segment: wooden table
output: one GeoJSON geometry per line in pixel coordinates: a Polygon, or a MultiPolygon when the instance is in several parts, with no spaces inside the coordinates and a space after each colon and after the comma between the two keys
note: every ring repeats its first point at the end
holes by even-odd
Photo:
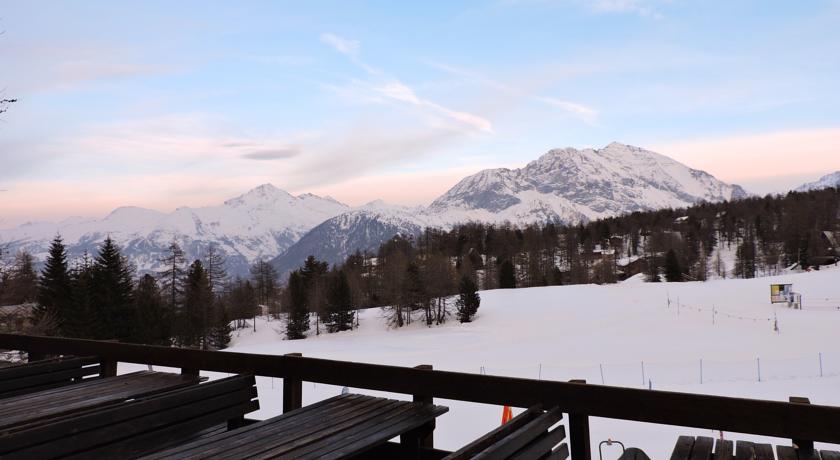
{"type": "Polygon", "coordinates": [[[76,384],[3,399],[0,405],[0,436],[19,426],[31,427],[35,424],[52,420],[57,417],[69,416],[87,411],[121,403],[127,400],[159,393],[199,383],[199,378],[195,376],[147,371],[141,371],[114,377],[95,379],[76,384]]]}
{"type": "Polygon", "coordinates": [[[397,436],[402,436],[408,451],[417,446],[416,440],[435,418],[447,412],[448,408],[434,405],[351,394],[334,397],[246,427],[208,437],[146,457],[146,459],[196,459],[201,458],[254,459],[282,458],[307,459],[333,459],[348,458],[370,450],[397,436]]]}

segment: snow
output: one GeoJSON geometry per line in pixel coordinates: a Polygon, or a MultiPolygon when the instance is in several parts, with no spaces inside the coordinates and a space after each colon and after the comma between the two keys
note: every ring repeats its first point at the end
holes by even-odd
{"type": "MultiPolygon", "coordinates": [[[[485,291],[476,321],[465,325],[452,321],[442,326],[428,328],[419,321],[400,330],[388,329],[379,309],[363,310],[359,330],[323,335],[297,341],[282,340],[283,322],[258,320],[256,334],[249,329],[238,331],[230,351],[276,354],[302,352],[304,356],[409,366],[431,363],[437,369],[559,380],[584,378],[591,383],[602,383],[601,370],[606,384],[697,393],[725,395],[786,401],[789,396],[807,396],[813,403],[840,406],[840,344],[837,340],[840,310],[822,307],[826,303],[840,307],[840,269],[831,267],[820,271],[746,280],[732,279],[687,283],[645,283],[639,275],[617,285],[586,285],[485,291]],[[804,311],[768,303],[770,283],[793,283],[795,291],[803,293],[804,311]],[[822,306],[809,311],[809,299],[822,306]],[[700,380],[700,359],[703,363],[703,384],[700,380]],[[781,332],[773,331],[776,317],[781,332]],[[761,382],[758,378],[758,358],[761,368],[761,382]]],[[[718,436],[714,431],[594,418],[590,421],[594,452],[599,441],[611,438],[643,449],[653,458],[667,458],[679,434],[718,436]]],[[[436,399],[451,411],[437,420],[436,446],[454,450],[498,425],[501,407],[436,399]]],[[[259,377],[260,418],[274,416],[281,412],[282,380],[259,377]]],[[[304,404],[340,394],[341,387],[304,383],[304,404]]],[[[789,444],[789,440],[725,433],[726,438],[789,444]]],[[[350,389],[357,392],[381,394],[364,390],[350,389]]],[[[405,399],[407,395],[389,395],[405,399]]]]}
{"type": "Polygon", "coordinates": [[[840,187],[840,171],[838,171],[828,174],[813,182],[806,183],[795,189],[795,191],[804,192],[834,187],[840,187]]]}

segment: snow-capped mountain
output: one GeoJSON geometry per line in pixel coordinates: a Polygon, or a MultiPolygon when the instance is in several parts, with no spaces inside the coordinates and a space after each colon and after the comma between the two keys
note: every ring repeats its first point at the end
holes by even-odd
{"type": "Polygon", "coordinates": [[[840,171],[833,172],[835,173],[828,174],[813,182],[806,183],[796,188],[794,191],[803,192],[828,188],[840,188],[840,171]]]}
{"type": "Polygon", "coordinates": [[[429,211],[448,221],[459,214],[470,220],[498,222],[507,220],[516,223],[547,221],[574,222],[612,216],[624,213],[672,207],[684,207],[703,201],[717,201],[737,199],[747,195],[740,186],[723,183],[704,171],[692,169],[668,157],[646,150],[618,143],[612,143],[601,149],[578,149],[570,148],[552,150],[520,169],[495,169],[485,170],[464,179],[431,204],[429,211]]]}
{"type": "Polygon", "coordinates": [[[521,224],[552,221],[564,223],[573,223],[631,212],[673,207],[684,207],[703,201],[711,202],[741,198],[747,195],[741,187],[724,183],[705,172],[692,169],[665,156],[639,148],[613,142],[602,149],[577,150],[572,148],[552,150],[520,169],[488,169],[466,177],[426,208],[404,208],[376,202],[334,217],[316,227],[274,261],[282,274],[300,265],[309,254],[332,263],[339,262],[356,250],[374,249],[397,234],[416,235],[426,226],[448,228],[456,224],[472,221],[521,224]]]}
{"type": "Polygon", "coordinates": [[[12,253],[20,249],[27,250],[41,260],[45,258],[50,242],[56,234],[61,234],[72,258],[78,257],[86,250],[94,255],[99,244],[109,235],[121,246],[123,253],[142,271],[155,270],[172,241],[177,241],[184,250],[187,260],[199,259],[212,243],[227,256],[229,271],[233,274],[246,274],[250,263],[259,258],[274,258],[298,240],[308,231],[323,221],[350,209],[349,207],[332,199],[309,194],[294,196],[269,184],[265,184],[217,206],[195,208],[183,207],[169,213],[134,207],[120,207],[101,219],[88,219],[74,218],[58,223],[35,223],[0,231],[0,246],[4,246],[12,253]]]}
{"type": "Polygon", "coordinates": [[[425,226],[431,225],[423,208],[411,208],[387,204],[379,200],[328,219],[311,230],[281,255],[274,259],[273,263],[282,275],[302,265],[303,261],[310,255],[332,264],[342,262],[350,255],[358,250],[363,251],[368,250],[375,251],[380,244],[399,234],[404,236],[419,235],[425,226]]]}

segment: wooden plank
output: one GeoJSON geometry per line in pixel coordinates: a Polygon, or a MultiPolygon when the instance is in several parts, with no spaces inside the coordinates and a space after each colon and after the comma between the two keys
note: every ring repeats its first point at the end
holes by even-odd
{"type": "MultiPolygon", "coordinates": [[[[283,377],[283,400],[282,407],[283,413],[285,413],[301,408],[302,404],[302,380],[297,378],[289,377],[283,377]]],[[[290,353],[283,356],[291,358],[298,358],[302,357],[302,353],[290,353]]]]}
{"type": "Polygon", "coordinates": [[[784,402],[627,388],[439,371],[430,371],[392,366],[357,363],[302,357],[298,358],[230,352],[217,352],[49,337],[33,337],[0,333],[0,347],[46,354],[65,353],[79,355],[95,355],[118,361],[178,367],[191,366],[204,370],[232,373],[245,373],[408,394],[426,394],[434,397],[489,404],[528,407],[541,402],[546,407],[559,406],[569,413],[600,417],[729,431],[840,444],[840,431],[836,428],[840,415],[840,407],[798,404],[784,402]]]}
{"type": "Polygon", "coordinates": [[[754,443],[747,441],[737,441],[736,443],[735,456],[736,460],[752,460],[755,458],[755,454],[754,443]]]}
{"type": "Polygon", "coordinates": [[[754,444],[755,454],[755,460],[776,460],[773,452],[773,446],[769,444],[754,444]]]}
{"type": "Polygon", "coordinates": [[[244,433],[252,432],[256,432],[258,436],[265,437],[265,434],[275,425],[280,425],[286,421],[293,420],[314,412],[318,410],[344,403],[360,397],[359,395],[341,395],[306,406],[296,411],[256,423],[236,430],[205,437],[192,442],[147,456],[147,460],[157,460],[165,458],[180,458],[186,455],[186,452],[191,450],[200,451],[202,447],[215,443],[224,443],[231,444],[234,437],[242,437],[244,433]]]}
{"type": "Polygon", "coordinates": [[[164,453],[153,458],[205,458],[211,456],[229,457],[249,453],[253,455],[275,446],[286,445],[304,437],[309,436],[320,428],[336,426],[376,410],[394,402],[382,398],[360,397],[335,401],[339,404],[326,406],[326,409],[334,407],[334,411],[326,410],[314,410],[302,413],[295,411],[277,418],[277,420],[270,419],[211,439],[198,445],[190,445],[164,453]],[[274,444],[266,446],[270,442],[274,444]]]}
{"type": "Polygon", "coordinates": [[[475,456],[474,459],[506,458],[514,453],[526,445],[542,433],[562,419],[562,413],[559,408],[555,408],[540,415],[515,432],[489,447],[475,456]]]}
{"type": "Polygon", "coordinates": [[[449,455],[445,457],[445,460],[457,460],[470,458],[504,437],[523,426],[530,421],[543,412],[541,405],[536,405],[519,414],[503,425],[489,432],[481,437],[449,455]]]}
{"type": "Polygon", "coordinates": [[[776,446],[776,452],[779,460],[798,460],[797,450],[790,446],[784,446],[778,445],[780,446],[776,446]]]}
{"type": "Polygon", "coordinates": [[[692,436],[679,436],[671,455],[670,460],[689,460],[695,441],[695,438],[692,436]]]}
{"type": "Polygon", "coordinates": [[[840,460],[840,452],[834,451],[822,450],[820,451],[821,459],[824,460],[840,460]]]}
{"type": "MultiPolygon", "coordinates": [[[[251,400],[255,394],[253,377],[238,378],[234,377],[158,396],[130,402],[112,408],[79,414],[75,413],[70,417],[61,417],[36,426],[19,426],[3,434],[0,453],[19,450],[32,445],[39,445],[45,448],[45,452],[69,452],[140,433],[160,426],[164,426],[203,416],[207,414],[226,410],[231,407],[255,408],[259,405],[251,400]]],[[[41,457],[37,450],[32,452],[31,457],[41,457]]],[[[215,420],[213,424],[220,423],[224,420],[215,420]]],[[[196,425],[192,431],[201,429],[196,425]]]]}
{"type": "Polygon", "coordinates": [[[694,445],[690,456],[690,460],[708,460],[711,458],[713,447],[714,442],[713,438],[701,436],[696,437],[694,445]]]}
{"type": "MultiPolygon", "coordinates": [[[[400,434],[421,428],[430,421],[448,411],[445,407],[426,404],[412,404],[402,403],[401,408],[386,416],[378,416],[349,430],[335,434],[321,440],[319,444],[327,448],[317,449],[306,449],[310,453],[298,457],[302,460],[307,459],[337,459],[354,457],[364,453],[400,434]]],[[[299,450],[295,450],[294,453],[297,458],[299,450]]],[[[273,456],[273,451],[266,453],[273,456]]]]}
{"type": "Polygon", "coordinates": [[[733,460],[734,458],[733,448],[734,444],[732,440],[725,440],[717,439],[715,442],[715,447],[714,460],[733,460]]]}
{"type": "Polygon", "coordinates": [[[550,455],[555,447],[566,438],[565,427],[560,425],[540,437],[521,449],[509,458],[513,460],[538,460],[550,455]]]}
{"type": "Polygon", "coordinates": [[[93,365],[99,363],[95,357],[60,357],[45,360],[14,365],[0,369],[0,382],[12,379],[28,376],[93,365]]]}
{"type": "Polygon", "coordinates": [[[195,384],[196,380],[174,374],[164,374],[143,371],[142,373],[128,374],[108,379],[97,379],[63,388],[50,390],[4,399],[0,411],[0,432],[16,425],[32,423],[62,414],[120,403],[125,400],[137,398],[195,384]]]}

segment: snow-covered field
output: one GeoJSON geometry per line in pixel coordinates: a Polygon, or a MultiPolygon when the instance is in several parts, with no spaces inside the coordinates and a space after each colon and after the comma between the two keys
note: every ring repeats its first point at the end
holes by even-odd
{"type": "MultiPolygon", "coordinates": [[[[359,330],[292,341],[283,340],[281,322],[258,321],[256,333],[246,329],[238,332],[230,351],[278,354],[302,352],[305,356],[409,366],[431,363],[437,369],[561,380],[584,377],[588,382],[688,392],[727,395],[786,401],[789,396],[807,396],[814,404],[840,405],[840,269],[835,269],[748,280],[719,280],[702,283],[643,283],[639,278],[608,286],[583,285],[480,292],[483,300],[475,323],[459,324],[453,320],[443,326],[428,328],[419,322],[400,330],[387,329],[378,309],[363,312],[359,330]],[[794,310],[769,304],[770,283],[793,283],[793,290],[802,294],[804,310],[794,310]]],[[[593,418],[590,425],[594,452],[599,441],[611,438],[644,449],[653,458],[668,458],[678,434],[718,436],[714,431],[593,418]]],[[[498,407],[437,399],[451,410],[437,421],[436,446],[453,450],[498,425],[502,409],[498,407]]],[[[260,377],[258,384],[262,409],[255,416],[268,417],[281,412],[282,380],[260,377]]],[[[304,382],[304,404],[339,394],[341,388],[304,382]]],[[[759,440],[787,444],[791,441],[725,433],[726,438],[759,440]]]]}

